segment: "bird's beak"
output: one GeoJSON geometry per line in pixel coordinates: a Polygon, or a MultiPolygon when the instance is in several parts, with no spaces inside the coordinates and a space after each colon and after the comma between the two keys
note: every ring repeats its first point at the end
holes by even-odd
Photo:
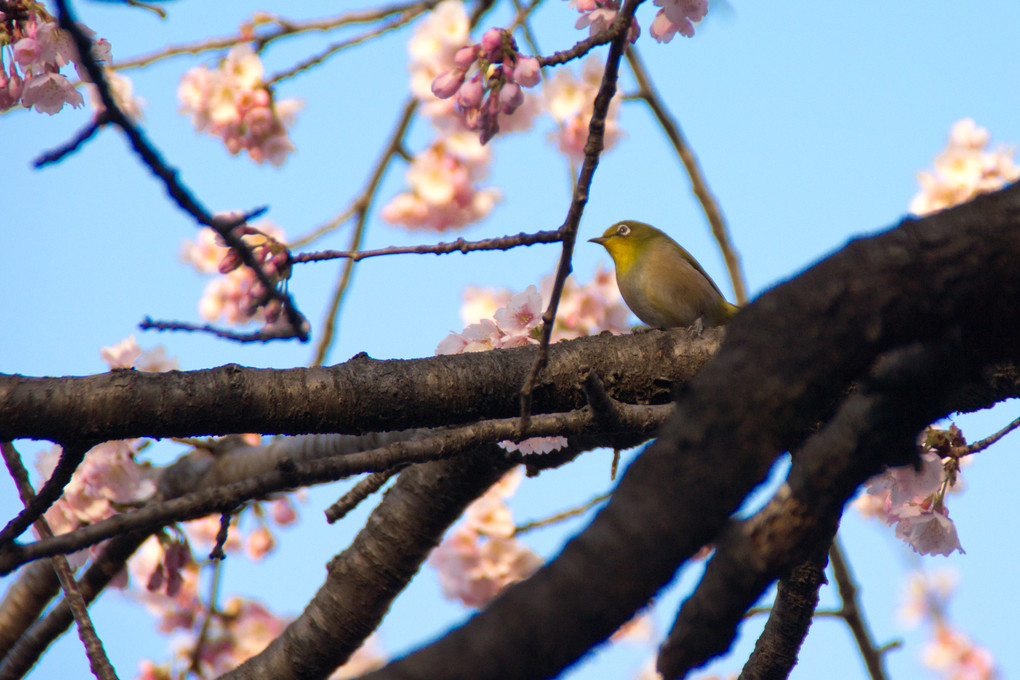
{"type": "Polygon", "coordinates": [[[589,239],[587,240],[590,242],[596,243],[600,245],[604,245],[605,241],[608,240],[606,236],[599,236],[601,237],[597,237],[589,239]]]}

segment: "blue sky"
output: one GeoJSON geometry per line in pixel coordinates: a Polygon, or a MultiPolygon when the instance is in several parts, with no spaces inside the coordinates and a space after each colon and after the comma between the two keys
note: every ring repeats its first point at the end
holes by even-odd
{"type": "MultiPolygon", "coordinates": [[[[638,45],[656,84],[688,137],[729,222],[753,295],[786,279],[856,236],[881,230],[898,222],[917,189],[916,172],[929,167],[955,120],[971,116],[1001,143],[1020,143],[1020,70],[1015,55],[1020,3],[994,0],[970,6],[905,0],[873,8],[857,3],[733,3],[713,9],[695,37],[660,46],[643,36],[638,45]]],[[[30,168],[33,157],[69,138],[90,115],[81,109],[50,116],[18,111],[0,115],[5,206],[0,228],[5,249],[6,321],[0,340],[0,371],[37,375],[89,374],[106,370],[97,350],[135,332],[143,348],[163,343],[187,370],[232,363],[285,368],[307,364],[313,349],[297,343],[242,347],[200,336],[140,333],[135,326],[144,317],[198,321],[196,305],[205,281],[178,261],[180,244],[195,235],[195,225],[170,203],[118,134],[107,130],[64,163],[39,171],[30,168]]],[[[269,206],[268,216],[292,235],[306,233],[341,210],[360,191],[406,96],[406,29],[348,52],[282,85],[276,95],[306,100],[291,134],[298,151],[281,170],[228,156],[215,138],[194,135],[188,118],[177,113],[175,88],[182,72],[210,57],[180,57],[127,73],[147,103],[145,129],[205,205],[217,211],[269,206]]],[[[427,357],[450,330],[460,330],[460,293],[469,284],[522,290],[553,270],[559,254],[556,246],[536,246],[507,253],[379,258],[359,264],[329,363],[343,361],[362,350],[377,358],[427,357]]],[[[968,490],[949,505],[967,555],[921,560],[927,570],[950,565],[963,574],[951,611],[952,621],[995,654],[1005,677],[1020,672],[1014,620],[1020,605],[1015,566],[1020,552],[998,518],[1012,494],[1018,438],[1012,434],[964,471],[968,490]]],[[[580,235],[586,240],[620,218],[640,219],[664,228],[691,251],[729,294],[726,271],[680,166],[643,106],[628,102],[619,117],[627,136],[600,163],[580,235]]],[[[505,197],[489,219],[458,234],[470,239],[558,227],[566,213],[570,192],[567,166],[545,138],[553,123],[544,117],[532,133],[495,140],[491,182],[505,197]]],[[[326,526],[318,513],[342,492],[342,484],[310,492],[301,527],[285,532],[279,553],[250,569],[240,557],[228,561],[226,591],[262,595],[280,612],[296,613],[321,581],[323,563],[349,541],[368,507],[338,526],[326,526]]],[[[919,562],[887,529],[849,512],[842,530],[870,623],[879,643],[903,637],[907,646],[887,656],[892,677],[924,677],[918,661],[925,630],[904,631],[894,616],[904,575],[919,562]]],[[[77,2],[79,17],[110,42],[118,59],[201,37],[229,34],[256,9],[278,9],[248,2],[210,4],[181,1],[165,4],[170,20],[110,3],[77,2]]],[[[518,518],[534,519],[582,502],[608,488],[608,453],[596,451],[575,464],[525,483],[513,503],[518,518]]],[[[382,645],[395,655],[436,636],[467,613],[441,599],[433,575],[427,570],[397,602],[382,629],[382,645]]],[[[93,610],[120,677],[133,677],[140,657],[165,658],[168,641],[154,634],[148,614],[111,592],[93,610]]],[[[861,678],[866,674],[846,628],[831,620],[818,620],[792,677],[861,678]]],[[[301,266],[290,286],[317,333],[339,264],[301,266]]],[[[576,14],[561,0],[547,0],[534,25],[544,52],[566,48],[584,35],[572,28],[576,14]]],[[[571,673],[574,678],[628,677],[651,654],[648,647],[601,651],[571,673]]],[[[78,641],[67,635],[30,677],[88,672],[78,641]]],[[[325,45],[321,36],[309,35],[272,46],[265,55],[268,73],[282,69],[325,45]]],[[[1014,403],[957,420],[970,440],[981,439],[1016,417],[1014,403]]],[[[388,226],[371,217],[365,248],[432,242],[437,237],[388,226]]],[[[584,524],[581,519],[534,535],[533,546],[547,557],[584,524]]],[[[699,571],[691,566],[662,599],[660,626],[668,628],[672,611],[699,571]]],[[[580,242],[573,267],[584,283],[606,255],[599,246],[580,242]]],[[[710,667],[721,674],[739,671],[760,625],[747,623],[735,656],[710,667]]],[[[307,2],[286,10],[293,19],[336,14],[336,3],[307,2]]],[[[397,165],[385,177],[377,207],[403,188],[403,168],[397,165]]],[[[10,516],[18,509],[10,482],[0,480],[0,516],[10,516]]],[[[431,136],[426,121],[413,127],[409,147],[422,148],[431,136]]],[[[346,226],[319,246],[342,249],[349,238],[346,226]]],[[[655,10],[648,4],[637,13],[646,31],[655,10]]],[[[20,449],[28,456],[44,445],[22,441],[20,449]]],[[[482,28],[506,22],[506,13],[496,13],[482,28]]]]}

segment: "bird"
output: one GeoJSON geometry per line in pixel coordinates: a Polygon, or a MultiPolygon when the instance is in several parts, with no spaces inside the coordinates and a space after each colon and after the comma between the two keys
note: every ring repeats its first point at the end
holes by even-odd
{"type": "Polygon", "coordinates": [[[724,324],[740,309],[726,300],[718,287],[691,254],[662,231],[648,224],[631,220],[614,223],[601,236],[588,240],[604,247],[614,261],[617,284],[626,304],[643,323],[655,328],[693,327],[697,330],[724,324]]]}

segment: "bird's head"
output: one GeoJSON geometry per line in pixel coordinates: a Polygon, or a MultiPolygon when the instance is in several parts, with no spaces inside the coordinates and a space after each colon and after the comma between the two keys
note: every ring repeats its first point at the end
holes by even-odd
{"type": "Polygon", "coordinates": [[[652,226],[641,222],[630,220],[625,220],[612,225],[599,237],[588,240],[603,246],[613,259],[618,270],[627,270],[649,245],[660,239],[669,239],[664,233],[652,226]]]}

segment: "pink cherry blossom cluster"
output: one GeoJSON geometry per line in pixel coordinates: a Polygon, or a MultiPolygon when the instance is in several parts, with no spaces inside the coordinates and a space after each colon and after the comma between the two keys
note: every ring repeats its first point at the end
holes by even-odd
{"type": "Polygon", "coordinates": [[[190,114],[197,131],[205,131],[222,138],[228,151],[235,155],[244,149],[253,161],[261,164],[268,161],[278,168],[295,149],[287,133],[301,104],[297,99],[275,101],[271,92],[263,81],[263,64],[250,45],[242,44],[232,48],[217,68],[211,70],[203,66],[191,69],[184,75],[178,88],[178,97],[182,104],[181,111],[190,114]]]}
{"type": "MultiPolygon", "coordinates": [[[[668,43],[678,33],[687,37],[693,37],[695,30],[695,23],[700,22],[708,13],[708,0],[654,0],[653,4],[661,8],[653,20],[649,33],[660,43],[668,43]]],[[[618,15],[621,5],[620,0],[570,0],[570,5],[578,10],[581,14],[574,26],[579,29],[587,27],[591,37],[609,28],[618,15]]],[[[640,34],[640,28],[636,18],[632,18],[628,38],[631,43],[635,42],[640,34]]]]}
{"type": "Polygon", "coordinates": [[[949,458],[947,465],[939,454],[938,443],[950,435],[956,441],[963,441],[956,427],[947,431],[930,428],[926,434],[925,445],[927,449],[921,456],[921,465],[918,471],[911,465],[891,468],[865,482],[866,493],[854,503],[865,516],[877,516],[889,525],[896,524],[896,536],[909,544],[914,551],[920,554],[936,554],[949,555],[955,550],[963,553],[955,525],[949,518],[945,500],[947,492],[957,483],[958,469],[955,465],[955,459],[949,458]]]}
{"type": "MultiPolygon", "coordinates": [[[[570,6],[575,7],[581,14],[574,26],[579,29],[588,28],[591,37],[609,28],[619,13],[621,2],[617,0],[570,0],[570,6]]],[[[628,38],[629,42],[634,43],[640,35],[640,28],[635,16],[631,21],[628,38]]]]}
{"type": "Polygon", "coordinates": [[[536,58],[523,56],[518,50],[516,42],[508,30],[497,28],[487,30],[479,43],[462,47],[453,56],[453,68],[435,78],[430,89],[439,99],[449,99],[455,96],[457,107],[468,129],[480,132],[480,141],[484,145],[500,130],[499,115],[511,115],[525,102],[522,87],[533,87],[541,81],[540,64],[536,58]]]}
{"type": "Polygon", "coordinates": [[[463,523],[454,528],[433,552],[428,563],[436,569],[444,596],[470,607],[483,608],[498,596],[507,586],[527,578],[541,566],[542,559],[521,542],[514,538],[515,528],[512,513],[505,500],[516,490],[522,476],[521,468],[516,468],[467,508],[463,523]]]}
{"type": "MultiPolygon", "coordinates": [[[[615,334],[627,331],[630,312],[623,302],[612,271],[600,266],[591,280],[581,287],[571,275],[566,279],[559,303],[551,337],[553,342],[609,331],[615,334]]],[[[471,286],[464,291],[461,316],[466,326],[478,326],[489,319],[496,319],[498,331],[507,332],[497,322],[508,313],[500,308],[528,308],[533,316],[532,322],[537,324],[552,292],[554,275],[547,275],[540,283],[540,299],[530,294],[531,288],[516,296],[517,300],[511,305],[515,295],[508,289],[489,289],[471,286]]],[[[473,345],[472,340],[481,339],[485,340],[491,336],[482,329],[475,328],[471,333],[453,334],[444,340],[454,352],[437,349],[437,354],[456,353],[462,347],[472,346],[459,351],[476,351],[493,348],[493,344],[486,341],[473,345]]],[[[524,344],[515,338],[509,346],[524,344]]],[[[537,343],[537,332],[529,341],[537,343]]]]}
{"type": "MultiPolygon", "coordinates": [[[[81,67],[79,54],[71,36],[59,28],[53,18],[45,12],[41,5],[33,2],[15,2],[7,12],[0,12],[0,47],[11,45],[11,61],[5,64],[4,53],[0,49],[0,112],[18,105],[52,115],[58,112],[67,104],[75,108],[82,106],[83,97],[60,71],[64,65],[73,64],[81,81],[88,81],[88,73],[81,67]]],[[[104,38],[92,43],[92,56],[99,63],[111,61],[110,45],[104,38]]],[[[86,27],[80,27],[90,38],[96,34],[86,27]]]]}
{"type": "MultiPolygon", "coordinates": [[[[557,143],[559,150],[575,163],[580,163],[584,157],[584,148],[587,141],[590,121],[593,114],[594,102],[604,71],[604,63],[590,55],[584,62],[579,79],[568,68],[560,68],[546,81],[543,105],[558,125],[557,131],[550,135],[550,139],[557,143]]],[[[618,120],[620,99],[617,95],[611,102],[607,114],[603,139],[605,150],[610,149],[622,135],[618,120]]]]}
{"type": "Polygon", "coordinates": [[[654,0],[653,4],[661,8],[654,18],[649,30],[650,34],[660,43],[669,43],[677,33],[689,38],[694,36],[695,29],[694,24],[704,19],[708,11],[708,0],[654,0]]]}
{"type": "Polygon", "coordinates": [[[940,671],[945,679],[992,680],[997,677],[994,660],[989,650],[977,645],[965,634],[954,626],[948,616],[949,601],[958,583],[958,576],[953,572],[941,570],[934,573],[916,571],[909,576],[906,587],[905,600],[900,612],[905,622],[913,626],[925,620],[932,624],[932,639],[925,647],[922,658],[925,665],[934,670],[940,671]]]}
{"type": "Polygon", "coordinates": [[[381,211],[382,218],[390,223],[440,232],[474,223],[488,215],[500,197],[500,192],[493,188],[480,188],[479,183],[488,173],[491,158],[488,150],[479,143],[477,136],[465,131],[446,134],[414,157],[406,172],[409,190],[396,195],[381,211]]]}
{"type": "Polygon", "coordinates": [[[537,343],[542,320],[542,299],[536,287],[532,284],[524,292],[511,296],[506,305],[495,311],[492,319],[483,319],[466,327],[462,333],[451,333],[438,345],[436,355],[465,353],[537,343]]]}
{"type": "MultiPolygon", "coordinates": [[[[266,301],[266,291],[251,269],[242,266],[241,258],[210,228],[203,228],[199,233],[197,242],[184,242],[180,258],[203,273],[218,273],[223,275],[210,281],[199,304],[200,314],[209,321],[216,321],[222,317],[229,323],[239,325],[254,321],[272,324],[279,320],[282,309],[279,299],[266,301]]],[[[258,228],[245,224],[235,227],[235,232],[252,250],[253,254],[267,276],[278,285],[285,284],[291,273],[289,251],[283,240],[283,231],[271,222],[260,222],[258,228]]],[[[237,213],[224,213],[216,216],[226,220],[238,218],[237,213]]]]}
{"type": "Polygon", "coordinates": [[[911,200],[910,211],[918,215],[924,215],[965,202],[980,194],[996,190],[1020,178],[1020,168],[1014,160],[1015,149],[1000,146],[992,150],[986,149],[991,139],[988,130],[979,126],[971,119],[963,119],[953,125],[946,148],[935,158],[933,171],[922,171],[917,175],[922,191],[911,200]]]}

